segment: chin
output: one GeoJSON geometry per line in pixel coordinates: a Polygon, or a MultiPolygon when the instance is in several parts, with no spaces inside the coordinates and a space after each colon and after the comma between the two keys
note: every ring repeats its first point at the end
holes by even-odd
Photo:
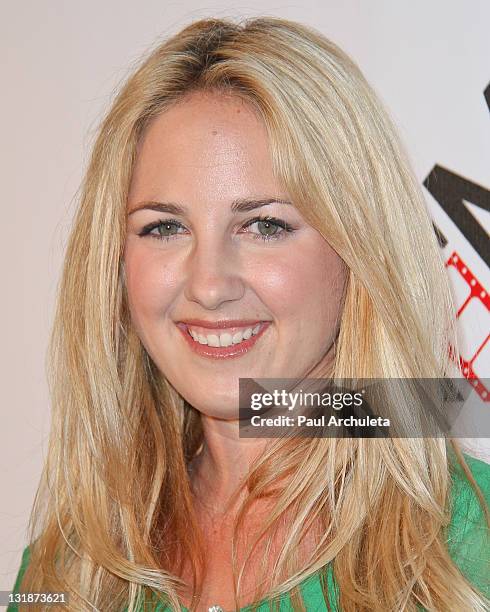
{"type": "Polygon", "coordinates": [[[219,419],[226,420],[234,420],[238,419],[239,414],[238,409],[235,405],[219,406],[217,408],[216,404],[212,405],[202,405],[190,402],[189,402],[202,416],[219,419]]]}
{"type": "Polygon", "coordinates": [[[191,399],[187,399],[188,403],[192,405],[198,412],[205,416],[227,420],[233,420],[237,419],[239,415],[238,403],[238,397],[229,398],[225,401],[221,398],[217,398],[207,397],[205,404],[201,401],[192,401],[191,399]]]}
{"type": "Polygon", "coordinates": [[[239,415],[237,410],[233,409],[228,409],[218,410],[213,410],[207,411],[205,412],[199,411],[204,415],[208,417],[217,419],[225,421],[234,421],[238,420],[239,415]]]}

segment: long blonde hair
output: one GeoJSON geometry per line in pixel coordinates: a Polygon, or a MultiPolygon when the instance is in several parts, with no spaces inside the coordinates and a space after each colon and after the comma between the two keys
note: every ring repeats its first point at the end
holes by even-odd
{"type": "MultiPolygon", "coordinates": [[[[126,202],[138,140],[150,119],[195,90],[230,92],[249,101],[263,119],[269,136],[273,167],[301,214],[322,234],[349,267],[333,370],[333,378],[436,378],[450,375],[449,345],[456,346],[453,306],[444,267],[424,199],[390,119],[355,63],[337,46],[309,27],[280,18],[251,18],[242,24],[220,19],[198,20],[159,46],[141,64],[125,84],[102,123],[85,178],[64,265],[50,348],[50,385],[52,400],[52,427],[47,460],[31,519],[31,559],[21,589],[31,591],[69,591],[71,610],[135,610],[152,589],[174,610],[180,610],[178,595],[179,578],[172,570],[191,559],[196,600],[202,587],[204,552],[193,507],[187,466],[203,440],[199,414],[169,384],[155,366],[132,327],[122,271],[126,223],[126,202]]],[[[249,474],[247,499],[238,516],[236,532],[251,506],[288,476],[261,535],[269,544],[284,515],[290,517],[287,535],[266,587],[255,594],[271,599],[291,590],[295,609],[304,609],[298,584],[334,560],[342,610],[416,610],[417,603],[433,610],[484,611],[485,600],[460,573],[444,543],[450,485],[449,449],[444,438],[346,439],[276,439],[249,474]],[[319,520],[325,529],[307,566],[299,564],[297,549],[310,526],[319,520]]],[[[456,456],[482,502],[482,496],[455,441],[451,440],[456,456]]],[[[236,589],[245,568],[234,567],[236,589]]]]}

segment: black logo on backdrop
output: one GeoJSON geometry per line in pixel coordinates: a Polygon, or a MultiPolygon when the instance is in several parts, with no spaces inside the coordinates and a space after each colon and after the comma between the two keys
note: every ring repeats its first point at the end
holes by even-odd
{"type": "MultiPolygon", "coordinates": [[[[482,226],[465,205],[465,200],[485,210],[490,212],[490,191],[479,185],[439,165],[435,165],[423,183],[427,189],[460,230],[486,264],[490,268],[490,250],[488,246],[488,234],[482,226]]],[[[448,241],[438,226],[434,223],[434,229],[441,247],[445,247],[448,241]]],[[[490,111],[490,83],[484,91],[484,96],[490,111]]]]}

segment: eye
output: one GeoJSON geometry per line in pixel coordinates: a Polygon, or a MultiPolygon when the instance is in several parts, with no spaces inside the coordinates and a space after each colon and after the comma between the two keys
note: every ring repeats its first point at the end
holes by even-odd
{"type": "Polygon", "coordinates": [[[293,232],[295,230],[289,224],[282,220],[274,217],[266,216],[257,216],[246,223],[243,227],[247,228],[257,223],[257,227],[260,233],[258,234],[253,233],[254,239],[269,240],[273,239],[274,240],[285,238],[287,233],[293,232]]]}
{"type": "Polygon", "coordinates": [[[147,225],[139,232],[138,236],[144,236],[149,235],[149,236],[158,240],[165,240],[167,241],[173,238],[177,233],[172,233],[173,228],[181,228],[185,229],[182,224],[174,220],[158,220],[147,225]],[[158,230],[155,232],[152,230],[158,230]]]}
{"type": "MultiPolygon", "coordinates": [[[[257,216],[245,223],[242,227],[247,228],[257,224],[260,233],[248,232],[245,233],[251,233],[254,239],[269,240],[276,240],[285,238],[287,233],[294,231],[294,228],[284,221],[275,217],[265,216],[257,216]]],[[[170,219],[165,220],[157,220],[143,227],[138,234],[140,237],[149,236],[158,240],[163,240],[168,241],[174,238],[179,234],[178,229],[186,229],[180,222],[170,219]]]]}

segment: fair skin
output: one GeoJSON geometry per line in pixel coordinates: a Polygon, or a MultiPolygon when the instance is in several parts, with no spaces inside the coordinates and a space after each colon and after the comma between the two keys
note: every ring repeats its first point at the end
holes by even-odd
{"type": "Polygon", "coordinates": [[[268,440],[238,437],[238,378],[273,378],[322,377],[332,359],[346,271],[343,262],[318,232],[307,223],[293,204],[278,203],[291,198],[273,174],[268,139],[264,125],[249,104],[232,95],[195,92],[151,121],[140,141],[128,199],[127,237],[124,256],[125,276],[132,321],[149,355],[176,390],[201,413],[204,433],[203,449],[191,466],[197,506],[202,509],[203,530],[208,539],[211,559],[202,610],[217,602],[224,607],[233,607],[229,549],[231,518],[220,518],[220,528],[211,527],[209,516],[214,518],[241,483],[268,440]],[[213,322],[222,319],[268,321],[268,326],[250,350],[239,357],[215,359],[197,354],[189,347],[176,323],[191,317],[213,322]],[[257,210],[232,212],[231,205],[239,199],[273,200],[257,210]],[[258,215],[268,215],[286,223],[291,230],[257,221],[246,227],[246,223],[258,215]],[[184,210],[178,214],[148,208],[147,203],[175,203],[184,210]],[[143,236],[144,227],[164,221],[143,236]],[[265,241],[260,237],[271,233],[283,235],[265,241]]]}

